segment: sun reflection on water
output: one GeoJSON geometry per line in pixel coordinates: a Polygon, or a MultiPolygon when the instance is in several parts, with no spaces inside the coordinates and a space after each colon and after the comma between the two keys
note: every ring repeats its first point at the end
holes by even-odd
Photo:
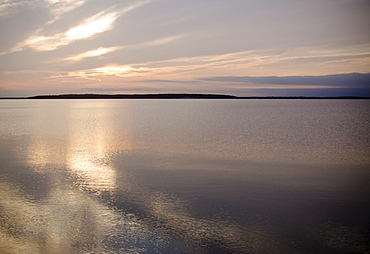
{"type": "Polygon", "coordinates": [[[113,191],[116,187],[116,170],[111,164],[111,156],[118,152],[117,149],[128,149],[128,142],[120,142],[120,139],[115,136],[114,128],[115,124],[111,122],[113,120],[102,116],[109,115],[103,101],[95,103],[94,113],[84,107],[76,111],[80,113],[73,116],[73,126],[71,126],[71,130],[68,148],[66,158],[66,164],[69,172],[72,176],[77,178],[77,185],[81,187],[95,192],[106,191],[113,191]],[[126,144],[120,147],[116,144],[126,144]]]}
{"type": "Polygon", "coordinates": [[[116,171],[110,166],[98,160],[94,161],[94,157],[88,154],[75,152],[77,153],[72,153],[68,160],[68,168],[71,174],[77,177],[78,185],[85,189],[86,188],[96,191],[113,191],[116,187],[116,171]]]}
{"type": "Polygon", "coordinates": [[[32,116],[34,125],[30,127],[34,130],[27,151],[28,162],[32,167],[35,172],[44,173],[55,171],[56,168],[65,168],[71,177],[75,180],[75,184],[83,189],[95,192],[108,191],[113,191],[117,186],[117,172],[111,161],[113,156],[122,152],[127,153],[132,149],[128,130],[122,137],[122,130],[118,129],[114,118],[110,116],[109,108],[104,101],[95,101],[93,103],[87,102],[73,103],[73,107],[69,108],[64,108],[57,117],[51,113],[57,113],[53,110],[35,111],[32,116]]]}

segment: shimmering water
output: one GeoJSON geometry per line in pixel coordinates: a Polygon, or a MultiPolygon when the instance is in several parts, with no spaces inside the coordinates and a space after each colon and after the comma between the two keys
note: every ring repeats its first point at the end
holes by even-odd
{"type": "Polygon", "coordinates": [[[370,101],[352,100],[1,100],[0,108],[0,253],[369,253],[370,171],[370,101]]]}

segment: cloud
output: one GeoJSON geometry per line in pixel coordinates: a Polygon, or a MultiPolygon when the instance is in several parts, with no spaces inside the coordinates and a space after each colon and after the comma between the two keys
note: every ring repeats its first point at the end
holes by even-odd
{"type": "Polygon", "coordinates": [[[27,7],[28,8],[40,8],[45,9],[53,15],[53,19],[46,24],[49,24],[59,19],[62,15],[75,9],[83,5],[87,0],[3,0],[0,4],[0,18],[6,18],[16,13],[23,8],[27,7]]]}
{"type": "Polygon", "coordinates": [[[266,85],[302,86],[306,86],[346,88],[370,88],[370,73],[365,74],[357,73],[351,73],[349,74],[338,74],[334,75],[314,76],[286,76],[282,77],[274,76],[259,77],[239,76],[224,76],[205,78],[201,78],[198,80],[211,82],[234,83],[240,83],[266,85]]]}
{"type": "MultiPolygon", "coordinates": [[[[279,75],[289,75],[304,68],[305,72],[309,72],[315,74],[327,74],[319,72],[325,70],[333,70],[337,69],[337,64],[346,61],[346,68],[354,67],[363,66],[370,62],[370,53],[366,52],[347,52],[346,49],[336,50],[316,50],[315,47],[310,48],[293,48],[290,50],[280,51],[282,50],[251,50],[222,54],[208,55],[189,57],[181,57],[162,60],[144,62],[132,65],[136,67],[139,66],[150,68],[156,73],[184,71],[202,71],[201,76],[206,72],[212,72],[216,71],[221,74],[226,73],[252,73],[258,76],[265,76],[266,70],[270,73],[275,73],[279,75]]],[[[332,73],[339,72],[343,72],[338,70],[332,73]]]]}
{"type": "Polygon", "coordinates": [[[79,54],[64,58],[57,60],[73,61],[77,61],[90,57],[94,57],[106,54],[121,49],[125,48],[127,49],[138,48],[154,46],[161,45],[168,43],[169,43],[182,37],[182,35],[174,35],[176,36],[171,36],[155,40],[137,45],[128,46],[114,47],[107,48],[101,47],[100,48],[89,51],[79,54]]]}
{"type": "Polygon", "coordinates": [[[129,87],[107,87],[85,88],[81,88],[82,91],[93,92],[131,92],[135,91],[140,92],[138,91],[149,92],[154,92],[162,90],[160,88],[150,87],[145,87],[131,86],[129,87]]]}
{"type": "Polygon", "coordinates": [[[53,14],[55,15],[55,16],[54,20],[58,19],[60,16],[79,7],[83,5],[87,0],[44,0],[49,4],[48,7],[49,11],[53,14]]]}
{"type": "MultiPolygon", "coordinates": [[[[44,27],[39,29],[25,40],[15,46],[7,52],[2,52],[2,54],[7,53],[21,51],[26,48],[30,48],[36,51],[51,51],[71,43],[78,40],[87,39],[112,29],[115,22],[121,15],[153,1],[139,1],[139,2],[117,10],[112,11],[112,9],[116,9],[119,7],[111,7],[92,16],[82,21],[77,25],[64,32],[48,35],[43,34],[44,27]]],[[[70,0],[46,0],[51,4],[58,4],[60,7],[51,8],[54,12],[58,12],[58,16],[77,7],[83,4],[85,0],[76,1],[70,0]]],[[[48,25],[56,20],[54,19],[45,24],[48,25]]]]}
{"type": "Polygon", "coordinates": [[[199,67],[188,66],[184,66],[174,67],[170,66],[166,67],[150,68],[146,67],[122,65],[109,65],[107,66],[84,70],[73,71],[66,73],[60,73],[52,76],[51,78],[56,79],[60,79],[77,78],[93,80],[100,80],[103,78],[115,76],[120,78],[137,77],[147,77],[159,75],[170,75],[175,73],[179,74],[193,71],[199,67]]]}
{"type": "Polygon", "coordinates": [[[83,21],[78,25],[70,29],[65,32],[56,34],[51,36],[40,35],[39,33],[30,37],[23,42],[14,47],[11,51],[22,51],[26,46],[36,51],[49,51],[54,50],[62,46],[67,45],[76,40],[86,39],[109,30],[112,29],[114,21],[119,17],[120,13],[116,11],[112,12],[107,11],[103,11],[83,21]]]}
{"type": "MultiPolygon", "coordinates": [[[[319,58],[330,59],[341,59],[342,57],[352,59],[358,57],[368,57],[367,53],[357,53],[351,54],[344,52],[321,52],[311,53],[315,50],[303,50],[303,52],[285,52],[281,53],[272,51],[245,51],[226,54],[177,58],[165,60],[123,65],[115,65],[109,64],[105,66],[89,69],[72,71],[67,74],[54,75],[54,77],[65,78],[69,77],[99,80],[104,77],[110,76],[123,77],[154,77],[150,79],[157,83],[162,82],[173,83],[185,82],[189,83],[191,79],[198,77],[197,81],[210,82],[217,82],[221,85],[228,85],[225,83],[240,83],[278,85],[298,85],[307,87],[312,86],[344,86],[354,80],[357,84],[366,84],[366,77],[361,76],[361,74],[349,76],[337,76],[333,75],[321,76],[272,76],[268,77],[260,75],[252,76],[226,76],[204,77],[206,73],[211,73],[215,71],[222,74],[244,69],[248,71],[258,70],[263,73],[260,69],[262,66],[274,64],[279,66],[283,61],[300,60],[306,61],[319,58]],[[167,75],[176,75],[181,81],[177,81],[172,77],[168,78],[167,75]]],[[[76,61],[88,57],[96,56],[110,52],[117,49],[115,46],[111,48],[104,48],[90,51],[66,58],[63,60],[76,61]]],[[[182,36],[181,35],[178,35],[156,40],[166,44],[182,36]]],[[[157,45],[159,44],[149,42],[143,44],[150,45],[157,45]]],[[[125,46],[124,49],[128,50],[132,49],[131,46],[125,46]]],[[[140,47],[144,45],[139,45],[135,47],[140,47]]]]}
{"type": "Polygon", "coordinates": [[[286,76],[282,77],[272,76],[265,77],[233,76],[229,76],[202,78],[187,81],[175,80],[145,80],[140,82],[151,83],[155,83],[165,85],[170,83],[179,84],[189,84],[185,87],[178,87],[186,90],[187,92],[194,91],[209,93],[219,93],[232,94],[242,96],[330,96],[365,96],[370,97],[370,73],[363,74],[359,73],[350,73],[348,74],[327,75],[319,76],[286,76]]]}
{"type": "Polygon", "coordinates": [[[51,76],[50,79],[62,80],[69,79],[83,79],[99,81],[103,78],[110,76],[123,77],[127,77],[142,76],[148,70],[145,68],[135,68],[128,66],[115,66],[111,65],[113,66],[108,66],[86,70],[74,71],[66,73],[61,73],[51,76]]]}
{"type": "Polygon", "coordinates": [[[89,18],[84,21],[79,25],[68,30],[64,35],[66,41],[71,41],[88,38],[100,33],[110,30],[115,20],[119,17],[120,13],[118,12],[108,12],[104,11],[93,16],[89,18]]]}
{"type": "Polygon", "coordinates": [[[139,82],[152,83],[183,83],[188,84],[186,83],[191,83],[194,81],[189,81],[175,80],[171,80],[157,79],[154,79],[150,80],[143,80],[139,82]]]}
{"type": "Polygon", "coordinates": [[[57,60],[60,61],[71,61],[73,62],[82,60],[86,58],[95,57],[103,55],[108,53],[113,52],[123,47],[114,47],[106,48],[100,47],[100,48],[89,51],[75,55],[60,59],[57,60]]]}
{"type": "Polygon", "coordinates": [[[140,44],[136,46],[133,46],[133,48],[137,48],[146,47],[162,45],[167,44],[174,41],[179,39],[183,37],[184,36],[183,34],[179,34],[179,35],[170,36],[154,40],[140,44]]]}
{"type": "Polygon", "coordinates": [[[0,3],[0,18],[5,18],[17,12],[18,9],[22,7],[28,6],[32,6],[33,1],[21,0],[5,0],[0,3]]]}
{"type": "Polygon", "coordinates": [[[366,97],[370,97],[370,88],[315,88],[297,88],[291,87],[293,88],[274,88],[276,89],[270,88],[250,89],[238,90],[240,91],[234,91],[242,94],[243,92],[245,96],[295,96],[318,97],[338,97],[349,96],[366,97]]]}

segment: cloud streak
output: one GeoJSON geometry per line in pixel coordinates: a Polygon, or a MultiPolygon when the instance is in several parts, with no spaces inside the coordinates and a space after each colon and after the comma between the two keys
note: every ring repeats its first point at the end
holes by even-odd
{"type": "Polygon", "coordinates": [[[69,61],[73,62],[80,61],[87,58],[102,56],[102,55],[113,52],[123,47],[115,47],[105,48],[102,47],[89,51],[75,55],[60,59],[57,60],[60,61],[69,61]]]}
{"type": "Polygon", "coordinates": [[[113,28],[113,24],[120,15],[120,12],[114,11],[103,11],[85,20],[78,25],[70,29],[65,32],[49,36],[41,35],[40,32],[30,37],[10,50],[12,52],[20,51],[27,47],[28,47],[36,51],[50,51],[69,44],[77,40],[86,39],[107,31],[113,28]]]}
{"type": "Polygon", "coordinates": [[[29,1],[25,0],[5,0],[0,3],[0,18],[4,18],[16,13],[19,8],[26,6],[31,6],[33,2],[30,0],[29,1]]]}
{"type": "MultiPolygon", "coordinates": [[[[246,51],[220,55],[203,56],[188,58],[180,58],[127,65],[107,65],[90,69],[72,71],[53,75],[53,79],[64,79],[73,78],[95,80],[99,81],[105,78],[110,77],[131,78],[136,77],[140,78],[147,77],[152,77],[148,80],[168,80],[167,76],[176,76],[178,80],[171,78],[171,83],[188,82],[192,82],[195,80],[206,82],[215,82],[225,84],[230,83],[234,84],[239,83],[278,85],[295,85],[316,86],[324,82],[326,87],[329,83],[324,80],[323,76],[318,75],[312,76],[275,76],[255,75],[261,77],[245,76],[226,76],[203,77],[208,73],[214,72],[216,70],[221,73],[227,73],[229,69],[235,70],[246,69],[250,71],[259,70],[260,66],[269,65],[278,65],[287,61],[297,60],[304,61],[315,61],[318,59],[323,59],[340,61],[343,57],[347,61],[355,59],[370,59],[370,54],[366,53],[343,54],[345,53],[314,55],[308,51],[303,54],[294,56],[289,56],[279,53],[256,51],[246,51]],[[186,75],[188,76],[187,80],[182,80],[186,75]],[[197,76],[202,76],[196,79],[191,79],[197,76]]],[[[93,57],[112,52],[121,48],[114,47],[112,48],[101,48],[66,58],[63,60],[76,61],[89,57],[93,57]]],[[[339,86],[347,85],[347,75],[331,75],[324,78],[339,86]]],[[[157,40],[163,42],[169,42],[179,36],[174,36],[169,40],[166,38],[157,40]]],[[[361,74],[358,75],[356,82],[366,83],[366,81],[361,81],[361,74]]],[[[144,43],[150,45],[156,45],[156,43],[144,43]]],[[[130,49],[130,47],[122,47],[125,49],[130,49]]],[[[351,75],[351,79],[356,78],[351,75]]]]}
{"type": "Polygon", "coordinates": [[[66,73],[62,73],[55,75],[51,76],[50,79],[60,80],[77,79],[83,79],[99,81],[106,77],[112,76],[128,78],[127,77],[143,76],[149,71],[145,68],[135,68],[128,66],[105,66],[103,67],[86,70],[75,71],[66,73]]]}
{"type": "MultiPolygon", "coordinates": [[[[70,44],[75,41],[79,40],[88,39],[112,29],[116,20],[123,14],[154,1],[140,1],[138,2],[118,10],[112,11],[112,9],[116,9],[119,7],[111,7],[92,16],[82,21],[77,25],[64,32],[48,35],[43,34],[43,28],[38,29],[35,33],[22,42],[10,49],[9,52],[3,52],[2,54],[21,51],[26,48],[30,48],[36,51],[51,51],[63,46],[70,44]]],[[[50,9],[54,12],[58,12],[57,17],[45,25],[48,25],[60,17],[59,16],[80,6],[85,3],[85,0],[78,1],[58,0],[48,0],[49,4],[58,6],[50,9]]]]}
{"type": "Polygon", "coordinates": [[[365,88],[370,89],[370,74],[351,73],[349,74],[326,75],[322,76],[287,76],[283,77],[273,76],[260,77],[238,76],[225,76],[205,78],[201,78],[198,80],[212,82],[233,83],[256,84],[261,85],[294,86],[299,88],[303,86],[322,87],[345,88],[365,88]]]}
{"type": "Polygon", "coordinates": [[[64,14],[73,10],[83,5],[87,0],[45,0],[48,5],[48,7],[47,7],[49,10],[55,17],[52,22],[58,19],[64,14]]]}
{"type": "MultiPolygon", "coordinates": [[[[170,43],[183,37],[183,35],[173,35],[175,36],[171,36],[147,42],[141,44],[128,46],[113,47],[105,48],[107,47],[102,47],[82,53],[63,58],[56,60],[59,61],[66,61],[75,62],[80,61],[86,58],[96,57],[122,49],[136,49],[148,47],[153,47],[170,43]]],[[[119,76],[120,69],[117,69],[117,73],[119,76]]]]}
{"type": "Polygon", "coordinates": [[[137,86],[135,87],[98,87],[100,88],[89,87],[91,88],[87,87],[81,88],[81,91],[97,93],[106,92],[157,92],[162,90],[160,88],[150,87],[141,87],[137,86]]]}

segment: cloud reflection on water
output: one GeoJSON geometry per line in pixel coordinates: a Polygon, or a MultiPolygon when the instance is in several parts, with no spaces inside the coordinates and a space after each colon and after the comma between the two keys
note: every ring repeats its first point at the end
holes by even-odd
{"type": "Polygon", "coordinates": [[[77,250],[109,252],[121,247],[122,253],[144,253],[150,249],[167,250],[179,246],[191,253],[194,247],[199,253],[213,245],[220,245],[224,248],[240,252],[247,249],[259,251],[271,248],[277,250],[281,248],[280,244],[270,243],[268,232],[261,232],[262,228],[248,229],[240,228],[225,218],[212,220],[194,217],[191,202],[183,197],[176,197],[169,193],[151,190],[137,183],[134,177],[130,177],[130,182],[125,177],[125,165],[113,162],[114,157],[129,153],[133,146],[127,130],[124,138],[118,135],[124,131],[117,128],[116,118],[107,116],[111,114],[109,106],[100,101],[92,104],[85,102],[61,112],[56,117],[54,112],[47,109],[33,111],[31,125],[32,133],[27,151],[28,164],[38,180],[47,179],[47,188],[41,198],[36,198],[21,189],[13,188],[13,192],[6,192],[11,188],[7,182],[2,183],[1,193],[3,197],[2,205],[6,214],[12,214],[14,218],[4,221],[2,235],[6,242],[3,246],[9,251],[35,253],[70,253],[77,250]],[[135,212],[126,211],[124,207],[114,208],[110,199],[115,199],[120,195],[131,196],[129,203],[140,208],[135,212]],[[108,192],[108,201],[99,195],[108,192]],[[16,228],[20,228],[18,232],[12,232],[16,228]]]}
{"type": "MultiPolygon", "coordinates": [[[[10,138],[12,146],[0,145],[9,156],[5,161],[8,166],[0,170],[0,202],[2,218],[0,222],[0,247],[11,253],[71,253],[75,252],[128,253],[175,253],[181,250],[185,253],[206,253],[220,251],[224,253],[295,253],[302,249],[300,243],[323,246],[328,250],[331,243],[337,251],[346,247],[353,250],[360,241],[357,237],[352,246],[338,239],[346,232],[355,236],[356,230],[320,222],[316,228],[308,228],[305,219],[320,220],[315,217],[317,208],[325,197],[332,203],[338,199],[350,203],[354,194],[363,193],[353,188],[357,182],[349,180],[349,176],[358,178],[355,173],[342,174],[336,169],[328,173],[313,172],[304,167],[299,169],[283,166],[246,162],[255,158],[247,150],[235,148],[235,144],[247,145],[256,144],[249,149],[257,149],[266,144],[263,140],[255,140],[253,135],[240,139],[254,142],[236,143],[228,137],[240,136],[212,114],[208,114],[208,122],[199,114],[184,115],[186,105],[179,102],[177,110],[163,111],[169,102],[124,102],[100,100],[96,101],[56,101],[51,104],[40,102],[41,108],[26,107],[29,118],[24,118],[28,123],[10,138]],[[234,201],[238,202],[239,207],[227,208],[225,214],[212,210],[226,204],[234,205],[234,201]],[[330,240],[311,236],[324,234],[331,231],[330,240]],[[348,200],[337,197],[348,191],[348,200]],[[237,214],[241,218],[235,218],[226,212],[237,214]],[[217,138],[221,128],[224,138],[217,138]],[[288,225],[278,228],[287,219],[288,225]],[[211,205],[198,201],[215,202],[211,205]],[[338,248],[339,244],[348,246],[338,248]],[[237,160],[244,156],[246,160],[237,160]]],[[[203,102],[196,102],[192,112],[207,112],[199,109],[203,102]]],[[[277,158],[275,151],[270,151],[265,158],[277,158]]],[[[292,149],[296,147],[295,143],[288,143],[292,149]]],[[[281,152],[292,151],[280,147],[281,152]]]]}
{"type": "Polygon", "coordinates": [[[6,253],[74,253],[81,252],[117,253],[115,247],[124,248],[122,253],[141,253],[144,249],[137,245],[137,242],[144,242],[154,237],[148,228],[134,216],[118,212],[93,198],[78,190],[62,184],[51,190],[47,197],[42,200],[38,201],[7,184],[2,182],[0,188],[2,213],[11,216],[2,218],[0,226],[0,249],[6,253]]]}

